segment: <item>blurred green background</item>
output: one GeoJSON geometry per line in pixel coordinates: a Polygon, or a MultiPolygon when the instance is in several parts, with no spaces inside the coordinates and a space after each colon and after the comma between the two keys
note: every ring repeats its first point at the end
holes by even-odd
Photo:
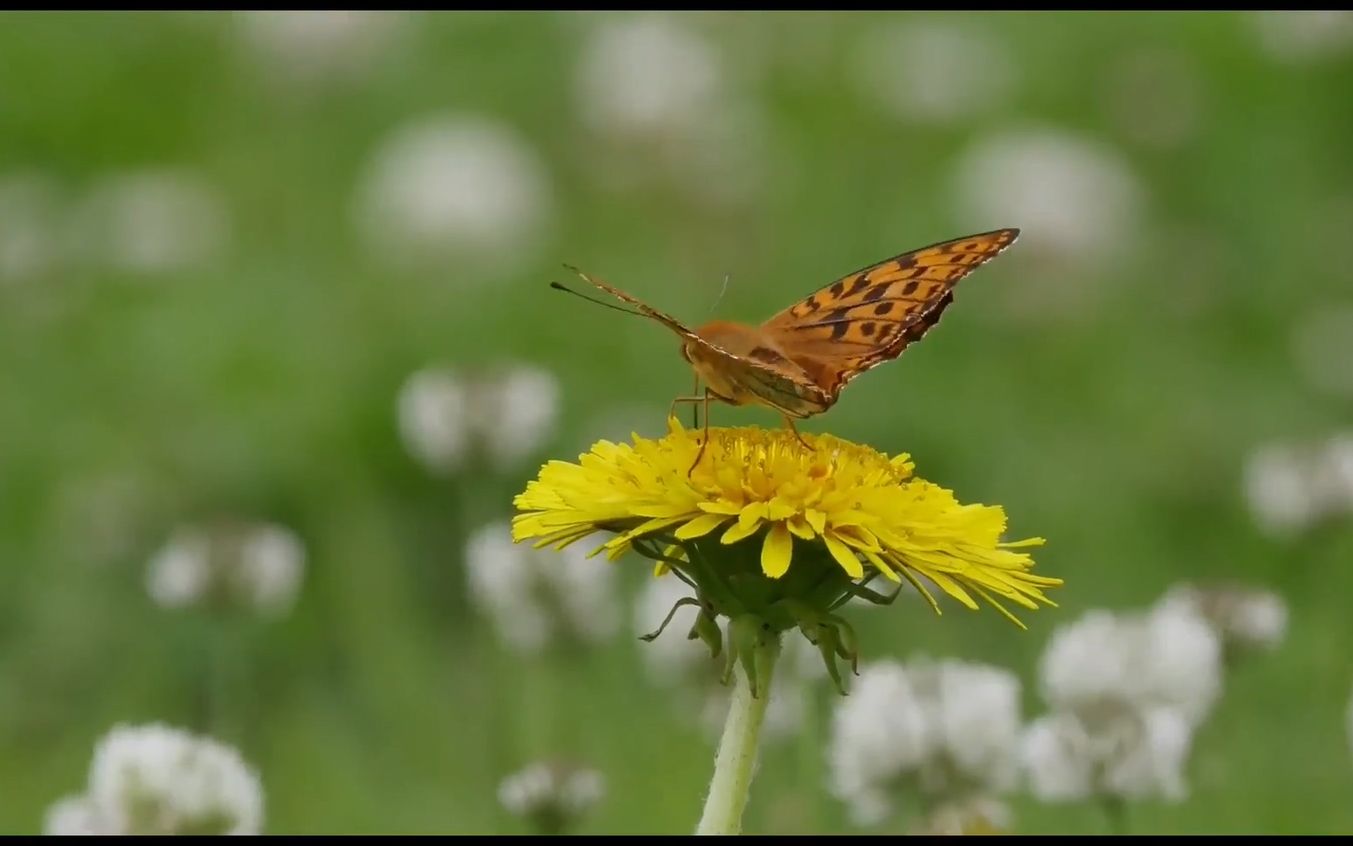
{"type": "MultiPolygon", "coordinates": [[[[666,331],[549,291],[569,261],[684,319],[761,319],[842,274],[901,251],[997,226],[1023,227],[1020,243],[965,281],[940,327],[900,359],[853,382],[835,409],[801,425],[914,456],[920,473],[971,500],[1005,505],[1014,537],[1046,536],[1037,570],[1066,579],[1055,608],[1024,615],[1030,631],[950,602],[939,619],[913,601],[859,615],[867,658],[925,653],[1008,665],[1024,679],[1026,714],[1040,712],[1035,662],[1052,629],[1091,607],[1141,607],[1181,580],[1236,577],[1279,591],[1292,614],[1282,647],[1228,674],[1222,704],[1195,740],[1188,802],[1135,807],[1133,827],[1148,832],[1338,832],[1353,829],[1353,770],[1344,718],[1353,681],[1353,535],[1346,522],[1288,534],[1264,532],[1245,501],[1245,461],[1265,442],[1322,438],[1350,424],[1353,272],[1344,254],[1353,220],[1353,42],[1347,17],[1238,14],[687,14],[113,15],[5,13],[0,22],[0,827],[36,833],[49,803],[82,787],[93,745],[114,723],[165,720],[235,743],[263,778],[269,833],[526,831],[495,800],[500,779],[537,757],[566,754],[603,772],[609,791],[579,831],[679,833],[693,829],[709,773],[713,738],[644,673],[629,604],[649,570],[635,559],[617,564],[622,622],[610,637],[524,655],[501,639],[468,588],[464,547],[476,527],[510,516],[511,499],[547,457],[571,458],[597,438],[659,433],[669,399],[688,390],[690,374],[666,331]],[[305,567],[294,606],[279,614],[163,607],[147,595],[147,565],[178,528],[224,515],[287,526],[305,547],[305,567]],[[411,373],[437,366],[491,385],[506,366],[535,366],[558,380],[541,432],[492,459],[478,439],[439,465],[420,460],[397,408],[411,373]]],[[[849,831],[843,809],[822,787],[821,746],[832,698],[824,691],[799,740],[767,746],[746,821],[750,832],[849,831]]],[[[1102,832],[1098,809],[1014,797],[1018,832],[1102,832]]],[[[770,412],[719,407],[716,423],[778,425],[770,412]]]]}

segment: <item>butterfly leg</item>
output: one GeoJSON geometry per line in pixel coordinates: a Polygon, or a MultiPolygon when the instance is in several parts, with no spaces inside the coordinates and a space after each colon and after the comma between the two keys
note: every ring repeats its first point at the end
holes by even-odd
{"type": "Polygon", "coordinates": [[[791,417],[787,415],[782,415],[783,418],[788,427],[802,446],[811,451],[813,450],[813,447],[805,441],[796,428],[791,417]]]}
{"type": "MultiPolygon", "coordinates": [[[[701,396],[700,383],[700,377],[697,372],[694,377],[694,384],[692,394],[694,396],[701,396]]],[[[697,410],[694,403],[692,403],[692,429],[700,424],[697,410]]]]}
{"type": "Polygon", "coordinates": [[[695,468],[699,463],[708,444],[709,440],[709,416],[708,412],[709,402],[711,395],[707,388],[700,399],[703,406],[704,431],[700,447],[697,453],[696,457],[688,471],[688,477],[692,474],[695,468]]]}
{"type": "MultiPolygon", "coordinates": [[[[706,401],[705,397],[700,395],[692,396],[681,396],[674,398],[669,409],[669,419],[675,417],[678,404],[688,403],[693,405],[697,405],[706,401]]],[[[692,428],[699,425],[697,418],[692,428]]]]}

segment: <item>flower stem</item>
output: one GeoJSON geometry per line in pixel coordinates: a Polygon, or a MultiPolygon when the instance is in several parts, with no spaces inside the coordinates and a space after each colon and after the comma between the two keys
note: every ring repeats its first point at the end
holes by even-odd
{"type": "Polygon", "coordinates": [[[1127,835],[1129,831],[1126,803],[1121,797],[1109,795],[1102,798],[1102,804],[1111,834],[1116,835],[1127,835]]]}
{"type": "Polygon", "coordinates": [[[800,694],[803,710],[802,724],[799,730],[799,741],[797,750],[801,797],[801,801],[805,803],[807,833],[816,833],[821,826],[822,808],[820,784],[822,768],[822,754],[823,744],[820,727],[820,703],[819,690],[815,684],[802,684],[800,694]]]}
{"type": "Polygon", "coordinates": [[[716,758],[714,771],[702,816],[696,831],[697,835],[716,834],[738,834],[741,830],[743,812],[747,802],[757,756],[759,736],[769,698],[773,667],[779,652],[779,636],[771,636],[760,639],[754,648],[753,662],[756,678],[757,696],[753,696],[750,680],[742,666],[737,669],[733,696],[716,758]]]}

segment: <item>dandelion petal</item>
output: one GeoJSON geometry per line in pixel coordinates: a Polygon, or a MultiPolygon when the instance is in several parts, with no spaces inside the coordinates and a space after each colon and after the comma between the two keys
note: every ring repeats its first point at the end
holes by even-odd
{"type": "Polygon", "coordinates": [[[836,560],[852,578],[860,578],[864,575],[862,565],[858,557],[852,549],[832,535],[827,534],[822,536],[828,550],[836,560]]]}
{"type": "Polygon", "coordinates": [[[779,578],[787,571],[790,563],[792,550],[792,536],[786,526],[782,523],[774,523],[764,541],[762,552],[762,567],[764,574],[771,578],[779,578]]]}
{"type": "Polygon", "coordinates": [[[729,529],[721,536],[721,543],[727,545],[736,543],[755,533],[760,528],[761,522],[745,522],[740,520],[729,527],[729,529]]]}
{"type": "Polygon", "coordinates": [[[712,514],[703,514],[687,522],[676,530],[675,535],[679,540],[687,540],[701,537],[711,532],[729,519],[728,515],[712,514]]]}

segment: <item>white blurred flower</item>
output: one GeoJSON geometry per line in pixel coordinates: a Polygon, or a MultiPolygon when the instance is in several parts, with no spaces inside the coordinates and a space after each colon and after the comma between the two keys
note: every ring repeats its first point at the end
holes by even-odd
{"type": "Polygon", "coordinates": [[[1175,598],[1141,612],[1092,611],[1055,631],[1040,661],[1041,692],[1053,711],[1030,725],[1023,740],[1023,763],[1036,795],[1047,801],[1071,800],[1096,795],[1135,799],[1158,797],[1177,802],[1186,795],[1183,772],[1194,730],[1211,711],[1221,688],[1221,639],[1195,604],[1175,598]]]}
{"type": "Polygon", "coordinates": [[[1308,483],[1309,474],[1299,450],[1285,444],[1270,444],[1258,448],[1247,458],[1244,474],[1245,493],[1253,516],[1264,532],[1277,536],[1289,536],[1304,530],[1319,519],[1326,507],[1319,499],[1318,494],[1308,483]]]}
{"type": "Polygon", "coordinates": [[[753,199],[766,180],[769,132],[762,112],[731,78],[714,45],[675,16],[644,14],[604,22],[592,29],[584,45],[575,81],[575,93],[583,124],[593,134],[587,146],[599,179],[613,187],[647,187],[656,176],[668,180],[674,189],[719,206],[737,205],[753,199]]]}
{"type": "Polygon", "coordinates": [[[619,623],[615,599],[615,567],[602,556],[588,558],[582,544],[574,544],[562,552],[512,543],[509,525],[493,522],[476,531],[469,539],[465,554],[471,596],[481,612],[488,616],[501,638],[514,649],[528,653],[540,651],[558,635],[578,641],[595,643],[614,635],[619,623]]]}
{"type": "Polygon", "coordinates": [[[87,259],[123,272],[146,274],[169,273],[199,266],[217,257],[229,243],[231,225],[225,203],[219,192],[202,175],[183,169],[162,168],[113,174],[98,181],[72,214],[70,236],[72,248],[87,259]]]}
{"type": "Polygon", "coordinates": [[[306,555],[303,543],[292,530],[274,524],[228,520],[209,525],[189,525],[175,530],[166,543],[151,559],[146,574],[147,590],[154,601],[166,608],[179,608],[221,601],[248,607],[265,614],[280,615],[290,610],[296,600],[304,570],[306,555]]]}
{"type": "Polygon", "coordinates": [[[147,574],[147,588],[152,599],[163,607],[181,608],[203,601],[212,582],[212,567],[210,559],[210,543],[206,534],[195,528],[182,528],[174,532],[167,544],[158,551],[151,560],[147,574]]]}
{"type": "Polygon", "coordinates": [[[887,793],[888,783],[911,771],[918,769],[934,748],[936,737],[930,733],[926,712],[904,667],[894,662],[880,662],[864,668],[854,683],[851,695],[836,706],[833,716],[829,752],[829,790],[848,804],[856,824],[867,825],[879,822],[891,812],[891,803],[887,793]]]}
{"type": "Polygon", "coordinates": [[[601,801],[605,795],[605,781],[601,772],[588,768],[556,763],[536,762],[507,777],[500,783],[498,794],[500,804],[515,816],[531,819],[543,833],[560,833],[567,830],[569,825],[601,801]]]}
{"type": "Polygon", "coordinates": [[[1353,48],[1353,13],[1346,10],[1283,10],[1252,12],[1250,17],[1262,49],[1276,60],[1293,63],[1315,61],[1344,54],[1353,48]]]}
{"type": "Polygon", "coordinates": [[[1188,142],[1195,136],[1202,121],[1204,96],[1202,79],[1187,55],[1183,52],[1151,47],[1127,52],[1112,62],[1104,104],[1120,136],[1139,144],[1158,149],[1175,149],[1188,142]]]}
{"type": "Polygon", "coordinates": [[[0,175],[0,282],[29,279],[43,275],[58,261],[60,252],[59,219],[60,196],[55,181],[40,172],[20,171],[0,175]]]}
{"type": "Polygon", "coordinates": [[[290,609],[298,593],[306,559],[305,549],[299,537],[289,529],[275,525],[259,525],[245,536],[240,553],[238,579],[243,592],[254,607],[269,613],[280,613],[290,609]]]}
{"type": "Polygon", "coordinates": [[[1339,511],[1353,514],[1353,433],[1342,433],[1329,438],[1324,445],[1320,476],[1324,485],[1331,491],[1331,496],[1337,499],[1339,511]]]}
{"type": "Polygon", "coordinates": [[[252,10],[237,13],[242,38],[251,55],[282,84],[287,86],[309,84],[328,79],[349,78],[369,68],[378,57],[395,42],[408,17],[408,12],[340,10],[252,10]]]}
{"type": "Polygon", "coordinates": [[[930,723],[938,732],[944,759],[936,772],[923,773],[939,792],[953,792],[953,781],[978,782],[986,789],[999,792],[1010,789],[1015,781],[1017,765],[1015,754],[1020,728],[1020,682],[1013,673],[994,667],[952,660],[933,664],[913,664],[912,673],[927,709],[930,723]]]}
{"type": "Polygon", "coordinates": [[[1181,801],[1187,796],[1184,769],[1191,746],[1193,727],[1185,715],[1172,708],[1152,708],[1134,713],[1139,719],[1134,723],[1118,723],[1118,734],[1114,739],[1116,748],[1124,751],[1103,773],[1105,791],[1131,799],[1139,799],[1156,796],[1172,801],[1181,801]]]}
{"type": "Polygon", "coordinates": [[[51,805],[44,816],[43,834],[51,836],[95,836],[115,833],[107,823],[98,817],[96,809],[85,796],[68,796],[51,805]]]}
{"type": "Polygon", "coordinates": [[[443,114],[424,117],[396,128],[378,147],[355,195],[354,219],[362,237],[375,253],[393,264],[439,262],[467,259],[480,266],[459,271],[457,280],[467,283],[483,270],[512,271],[529,262],[541,248],[553,206],[549,176],[539,156],[516,130],[487,118],[470,115],[443,114]]]}
{"type": "Polygon", "coordinates": [[[1130,247],[1135,241],[1144,203],[1143,187],[1124,158],[1113,149],[1060,129],[1006,130],[981,139],[960,157],[955,167],[957,211],[972,231],[1013,225],[1021,228],[1022,250],[1072,262],[1102,260],[1130,247]]]}
{"type": "Polygon", "coordinates": [[[949,836],[999,834],[1010,832],[1013,824],[1013,815],[1009,807],[1000,801],[987,797],[977,797],[942,804],[927,814],[923,823],[910,831],[912,835],[928,836],[949,836]]]}
{"type": "Polygon", "coordinates": [[[578,70],[577,95],[584,120],[599,134],[624,136],[666,134],[693,126],[706,119],[722,91],[723,73],[715,50],[700,36],[668,17],[647,14],[621,21],[608,21],[595,29],[585,46],[578,70]]]}
{"type": "Polygon", "coordinates": [[[534,596],[534,564],[511,539],[509,525],[495,522],[476,531],[468,540],[465,555],[471,597],[481,612],[488,616],[501,637],[516,649],[526,652],[534,652],[543,648],[551,632],[552,622],[548,612],[540,608],[534,596]]]}
{"type": "Polygon", "coordinates": [[[407,450],[429,470],[439,474],[449,473],[459,465],[470,437],[467,392],[457,375],[445,369],[426,368],[413,373],[401,387],[397,404],[399,430],[407,450]]]}
{"type": "Polygon", "coordinates": [[[490,453],[499,464],[509,466],[534,454],[553,433],[558,413],[560,389],[555,376],[541,368],[519,364],[499,374],[492,379],[491,401],[480,404],[477,409],[490,412],[478,421],[480,431],[490,453]]]}
{"type": "Polygon", "coordinates": [[[1162,706],[1176,710],[1194,725],[1200,723],[1211,711],[1222,689],[1221,640],[1206,621],[1191,609],[1167,605],[1150,609],[1144,620],[1145,633],[1139,645],[1135,663],[1142,675],[1139,691],[1142,703],[1149,706],[1162,706]]]}
{"type": "Polygon", "coordinates": [[[1026,728],[1021,745],[1021,758],[1034,795],[1044,802],[1072,801],[1091,796],[1094,771],[1090,740],[1079,719],[1071,712],[1056,712],[1033,720],[1026,728]]]}
{"type": "Polygon", "coordinates": [[[768,169],[770,131],[764,113],[752,103],[740,102],[720,107],[688,130],[683,141],[666,147],[670,176],[676,184],[698,199],[719,207],[735,207],[753,201],[765,183],[768,169]]]}
{"type": "Polygon", "coordinates": [[[1092,611],[1054,631],[1039,664],[1044,699],[1056,710],[1079,712],[1100,708],[1104,703],[1129,705],[1137,708],[1174,707],[1195,724],[1207,715],[1219,694],[1221,682],[1220,641],[1209,625],[1190,608],[1164,604],[1145,613],[1117,614],[1102,610],[1092,611]]]}
{"type": "Polygon", "coordinates": [[[1346,398],[1353,397],[1353,369],[1346,366],[1347,361],[1353,360],[1353,303],[1325,303],[1321,307],[1309,310],[1294,329],[1292,337],[1292,354],[1301,373],[1312,386],[1333,396],[1346,398]]]}
{"type": "Polygon", "coordinates": [[[499,467],[509,468],[538,451],[553,433],[557,421],[560,392],[558,381],[548,370],[530,365],[518,364],[473,374],[460,374],[447,368],[427,367],[412,374],[402,386],[397,403],[399,430],[408,452],[431,472],[445,476],[459,468],[469,452],[482,449],[488,458],[499,467]]]}
{"type": "Polygon", "coordinates": [[[1129,799],[1159,798],[1180,802],[1188,794],[1183,773],[1191,742],[1193,728],[1184,716],[1172,708],[1104,707],[1088,713],[1057,712],[1035,719],[1026,729],[1022,744],[1022,761],[1035,797],[1047,802],[1075,801],[1099,794],[1129,799]]]}
{"type": "Polygon", "coordinates": [[[1012,788],[1016,771],[1020,724],[1018,678],[998,668],[953,661],[932,662],[919,659],[906,665],[883,661],[862,669],[850,696],[837,705],[833,718],[829,757],[829,790],[849,806],[853,821],[862,825],[876,824],[892,812],[892,792],[903,784],[936,798],[951,799],[996,793],[1012,788]]]}
{"type": "Polygon", "coordinates": [[[1286,633],[1288,610],[1283,598],[1270,591],[1238,584],[1199,585],[1182,584],[1171,588],[1159,602],[1158,607],[1173,605],[1183,606],[1207,621],[1221,637],[1224,646],[1229,648],[1270,650],[1276,648],[1286,633]]]}
{"type": "Polygon", "coordinates": [[[898,120],[910,124],[945,124],[980,116],[1011,92],[1016,76],[1014,64],[1001,43],[980,29],[947,22],[922,20],[888,24],[867,30],[851,53],[855,85],[860,93],[898,120]]]}
{"type": "Polygon", "coordinates": [[[261,834],[263,818],[263,797],[259,779],[235,750],[214,740],[160,724],[115,727],[98,744],[90,767],[86,795],[63,799],[49,810],[46,822],[47,834],[93,833],[115,835],[212,834],[261,834]]]}
{"type": "Polygon", "coordinates": [[[1256,449],[1247,461],[1245,469],[1245,492],[1253,515],[1264,531],[1276,537],[1292,537],[1330,519],[1353,514],[1353,435],[1339,434],[1319,442],[1305,443],[1271,443],[1256,449]]]}

